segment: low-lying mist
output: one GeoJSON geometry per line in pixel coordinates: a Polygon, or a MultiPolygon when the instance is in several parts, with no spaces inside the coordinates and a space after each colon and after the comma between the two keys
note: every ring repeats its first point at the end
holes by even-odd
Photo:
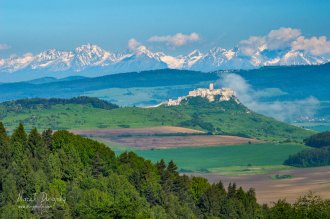
{"type": "Polygon", "coordinates": [[[273,101],[264,101],[269,97],[274,97],[282,95],[290,95],[285,92],[281,90],[276,88],[272,88],[259,90],[254,89],[244,78],[237,74],[232,73],[228,73],[223,75],[217,84],[222,87],[228,87],[234,89],[239,100],[246,106],[252,110],[258,113],[278,119],[276,120],[291,122],[298,119],[303,118],[312,118],[318,110],[320,103],[318,99],[312,96],[307,97],[304,99],[295,100],[291,101],[281,101],[277,100],[273,101]]]}

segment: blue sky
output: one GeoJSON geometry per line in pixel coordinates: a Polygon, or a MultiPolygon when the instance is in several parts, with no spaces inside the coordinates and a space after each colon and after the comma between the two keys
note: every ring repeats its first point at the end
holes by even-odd
{"type": "Polygon", "coordinates": [[[139,0],[56,0],[0,0],[0,46],[0,56],[4,57],[14,53],[20,55],[28,52],[37,53],[49,48],[66,49],[72,49],[82,44],[89,43],[96,44],[110,51],[121,51],[127,49],[127,43],[129,39],[134,38],[156,50],[163,50],[172,54],[185,53],[194,48],[205,50],[215,46],[230,48],[237,44],[242,40],[254,35],[267,35],[269,31],[283,27],[299,28],[305,37],[322,36],[330,37],[330,1],[326,0],[311,1],[301,0],[210,0],[206,1],[182,0],[139,0]],[[172,46],[167,43],[158,43],[147,41],[153,36],[162,36],[173,35],[177,33],[189,34],[197,33],[199,38],[181,46],[172,46]]]}

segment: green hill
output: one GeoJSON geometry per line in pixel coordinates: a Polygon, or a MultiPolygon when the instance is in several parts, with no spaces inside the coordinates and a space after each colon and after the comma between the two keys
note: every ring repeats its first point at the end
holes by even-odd
{"type": "Polygon", "coordinates": [[[202,130],[214,134],[224,134],[256,138],[264,140],[277,141],[301,141],[313,133],[313,132],[277,121],[273,119],[254,113],[241,104],[237,104],[234,100],[221,102],[211,102],[199,97],[189,98],[178,106],[163,106],[151,108],[125,107],[120,108],[117,106],[95,98],[82,97],[65,100],[63,99],[27,99],[1,103],[0,106],[0,118],[11,131],[20,122],[24,123],[28,129],[35,127],[41,130],[51,128],[55,130],[62,129],[110,128],[127,127],[149,127],[166,125],[186,127],[202,130]]]}

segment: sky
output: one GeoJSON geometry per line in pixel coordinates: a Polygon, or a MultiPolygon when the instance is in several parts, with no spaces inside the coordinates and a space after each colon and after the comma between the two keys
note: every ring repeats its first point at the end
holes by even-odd
{"type": "Polygon", "coordinates": [[[326,37],[325,44],[330,39],[330,0],[324,0],[266,0],[179,0],[92,0],[0,0],[0,57],[7,57],[13,54],[20,55],[27,53],[37,53],[50,48],[65,50],[71,50],[78,46],[88,43],[96,44],[111,52],[122,51],[137,44],[145,44],[154,50],[161,50],[174,55],[188,52],[195,48],[204,51],[216,46],[227,48],[232,48],[243,40],[253,36],[266,36],[270,31],[282,28],[290,28],[299,30],[306,39],[316,36],[319,41],[321,36],[326,37]]]}

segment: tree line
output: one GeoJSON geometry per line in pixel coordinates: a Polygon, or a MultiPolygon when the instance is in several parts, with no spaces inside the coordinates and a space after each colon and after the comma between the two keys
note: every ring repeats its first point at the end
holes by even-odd
{"type": "Polygon", "coordinates": [[[118,156],[102,143],[64,131],[56,131],[46,130],[40,133],[34,128],[27,134],[22,123],[17,127],[11,136],[7,135],[5,128],[0,122],[0,218],[229,218],[330,218],[330,203],[326,200],[321,200],[314,196],[306,196],[292,205],[282,200],[270,207],[258,204],[254,188],[246,191],[232,182],[226,189],[221,182],[211,184],[203,177],[190,177],[178,174],[178,168],[172,160],[167,164],[163,159],[154,164],[131,152],[125,152],[118,156]]]}
{"type": "Polygon", "coordinates": [[[2,103],[8,110],[18,112],[22,110],[23,109],[34,109],[39,107],[48,108],[52,106],[52,105],[61,104],[82,104],[84,105],[89,104],[96,108],[112,110],[111,109],[119,108],[119,106],[115,104],[110,103],[104,100],[99,99],[95,97],[79,96],[80,97],[75,97],[70,99],[56,98],[48,98],[50,99],[42,98],[35,98],[21,99],[13,101],[10,101],[2,103]]]}
{"type": "Polygon", "coordinates": [[[322,133],[318,133],[309,137],[309,138],[304,139],[304,143],[308,146],[312,147],[312,149],[307,149],[290,156],[289,157],[283,164],[298,167],[314,167],[330,165],[330,132],[324,132],[322,133]]]}

